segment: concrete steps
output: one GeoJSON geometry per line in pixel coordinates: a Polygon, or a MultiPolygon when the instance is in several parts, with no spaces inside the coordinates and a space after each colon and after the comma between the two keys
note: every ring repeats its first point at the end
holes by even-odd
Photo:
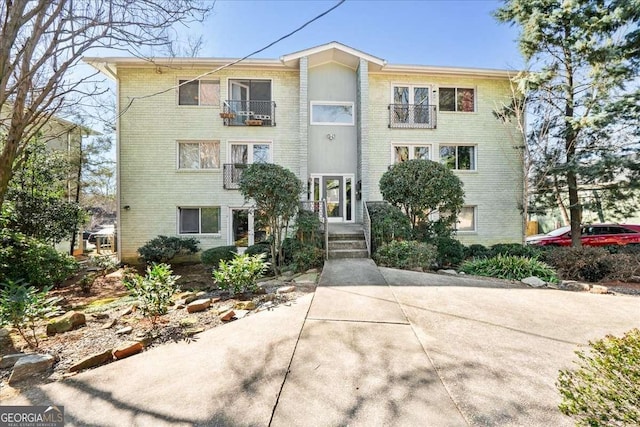
{"type": "Polygon", "coordinates": [[[364,258],[369,258],[363,230],[360,225],[346,226],[348,225],[341,225],[332,230],[331,224],[329,227],[329,243],[329,259],[364,258]]]}

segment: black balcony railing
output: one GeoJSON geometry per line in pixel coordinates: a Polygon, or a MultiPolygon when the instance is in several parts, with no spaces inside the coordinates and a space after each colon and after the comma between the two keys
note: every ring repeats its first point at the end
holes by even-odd
{"type": "Polygon", "coordinates": [[[251,100],[247,101],[235,100],[227,100],[224,104],[223,112],[220,114],[224,121],[224,124],[228,126],[276,126],[275,115],[275,111],[276,105],[274,101],[259,101],[251,100]]]}
{"type": "Polygon", "coordinates": [[[390,104],[388,108],[389,110],[389,128],[420,128],[435,129],[437,124],[436,105],[408,104],[390,104]]]}
{"type": "Polygon", "coordinates": [[[223,188],[228,190],[239,189],[239,184],[240,180],[243,171],[248,165],[240,163],[242,164],[223,164],[223,188]]]}

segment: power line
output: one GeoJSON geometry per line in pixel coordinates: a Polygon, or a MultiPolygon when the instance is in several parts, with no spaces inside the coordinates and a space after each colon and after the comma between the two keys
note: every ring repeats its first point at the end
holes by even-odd
{"type": "Polygon", "coordinates": [[[290,37],[303,29],[312,23],[318,20],[331,12],[343,4],[347,0],[340,0],[338,3],[310,20],[309,20],[294,30],[272,42],[261,48],[241,58],[212,70],[199,75],[191,79],[182,81],[178,84],[157,92],[147,95],[132,97],[127,105],[117,117],[118,118],[122,117],[130,108],[133,105],[134,101],[149,98],[160,95],[179,88],[181,86],[198,80],[209,75],[213,74],[239,63],[261,52],[290,37]]]}

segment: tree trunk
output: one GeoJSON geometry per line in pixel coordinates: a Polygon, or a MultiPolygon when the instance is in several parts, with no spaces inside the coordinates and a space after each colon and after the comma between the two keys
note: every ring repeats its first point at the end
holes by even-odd
{"type": "MultiPolygon", "coordinates": [[[[78,166],[76,176],[76,185],[74,199],[75,203],[79,204],[80,195],[81,187],[81,179],[83,164],[83,154],[82,139],[82,135],[80,135],[79,147],[78,158],[78,166]]],[[[76,215],[76,219],[75,224],[74,231],[71,237],[70,250],[70,255],[73,256],[74,254],[74,249],[78,233],[81,212],[78,208],[76,215]]]]}
{"type": "MultiPolygon", "coordinates": [[[[565,122],[565,130],[564,134],[566,154],[566,160],[567,168],[566,175],[568,188],[571,235],[572,247],[581,247],[581,215],[582,211],[579,199],[577,181],[577,174],[575,169],[576,147],[578,132],[574,129],[573,124],[575,102],[574,97],[574,74],[572,53],[565,48],[564,55],[567,82],[566,87],[565,122]]],[[[570,33],[570,28],[565,28],[565,37],[568,38],[570,33]]]]}

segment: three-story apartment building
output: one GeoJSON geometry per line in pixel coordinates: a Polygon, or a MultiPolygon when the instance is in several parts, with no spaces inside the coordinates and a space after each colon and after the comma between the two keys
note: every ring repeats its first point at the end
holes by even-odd
{"type": "Polygon", "coordinates": [[[151,62],[135,58],[85,58],[87,62],[117,81],[118,105],[118,247],[122,261],[136,261],[138,248],[157,235],[196,235],[204,248],[230,244],[249,246],[264,236],[255,215],[237,189],[243,165],[258,162],[275,162],[293,171],[307,186],[300,200],[327,200],[330,222],[362,223],[364,201],[382,200],[378,185],[380,178],[392,163],[418,158],[440,161],[451,167],[463,182],[466,195],[457,230],[457,238],[466,244],[522,241],[523,229],[521,211],[523,168],[517,133],[495,118],[492,112],[511,98],[510,71],[406,65],[396,65],[335,42],[272,59],[249,59],[225,68],[234,59],[220,58],[157,59],[151,62]]]}

